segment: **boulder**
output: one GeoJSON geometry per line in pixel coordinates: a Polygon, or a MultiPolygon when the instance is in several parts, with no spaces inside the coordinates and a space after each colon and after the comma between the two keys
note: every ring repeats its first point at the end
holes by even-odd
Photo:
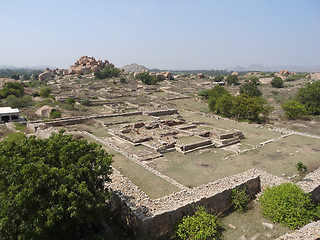
{"type": "Polygon", "coordinates": [[[53,108],[49,106],[46,105],[42,107],[35,112],[35,116],[41,118],[49,118],[50,116],[50,114],[53,108]]]}
{"type": "Polygon", "coordinates": [[[46,71],[42,73],[40,73],[38,79],[39,77],[39,81],[44,81],[52,78],[53,74],[52,75],[52,71],[46,71]]]}

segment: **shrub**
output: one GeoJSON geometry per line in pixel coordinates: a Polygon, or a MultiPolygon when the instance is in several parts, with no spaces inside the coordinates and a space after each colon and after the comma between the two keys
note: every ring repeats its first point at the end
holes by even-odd
{"type": "Polygon", "coordinates": [[[219,75],[217,76],[212,80],[215,82],[220,82],[224,80],[224,76],[223,75],[219,75]]]}
{"type": "Polygon", "coordinates": [[[292,229],[295,229],[303,226],[313,220],[319,217],[320,210],[319,205],[316,209],[310,198],[308,194],[304,193],[302,189],[296,185],[291,183],[285,183],[280,185],[268,188],[260,198],[261,207],[263,215],[272,221],[277,222],[292,229]]]}
{"type": "Polygon", "coordinates": [[[139,74],[138,73],[137,78],[142,81],[142,83],[149,85],[152,85],[157,83],[158,81],[156,77],[149,74],[149,72],[143,72],[139,74]]]}
{"type": "Polygon", "coordinates": [[[246,94],[251,97],[258,97],[262,96],[262,92],[258,89],[257,84],[256,82],[250,82],[243,84],[240,88],[240,94],[246,94]]]}
{"type": "Polygon", "coordinates": [[[185,240],[190,239],[205,240],[209,238],[212,239],[218,239],[223,235],[221,234],[222,228],[219,219],[215,216],[207,213],[204,207],[199,207],[195,214],[191,216],[185,216],[178,225],[175,233],[178,238],[185,240]]]}
{"type": "Polygon", "coordinates": [[[125,77],[121,77],[120,79],[120,83],[124,83],[122,84],[126,83],[126,78],[125,77]]]}
{"type": "Polygon", "coordinates": [[[95,73],[94,72],[95,77],[99,79],[103,79],[115,77],[119,76],[120,72],[120,69],[112,67],[105,66],[103,69],[104,70],[99,71],[95,73]]]}
{"type": "Polygon", "coordinates": [[[4,98],[9,97],[7,96],[13,95],[17,97],[22,97],[24,94],[24,87],[22,83],[18,82],[8,82],[6,83],[5,83],[1,91],[0,92],[1,97],[4,98]]]}
{"type": "Polygon", "coordinates": [[[49,88],[45,87],[44,87],[40,89],[40,96],[44,98],[48,98],[50,96],[51,90],[49,88]]]}
{"type": "Polygon", "coordinates": [[[70,104],[71,105],[75,104],[75,99],[73,98],[67,98],[66,100],[66,104],[70,104]]]}
{"type": "Polygon", "coordinates": [[[226,83],[229,85],[237,85],[239,81],[239,79],[237,75],[229,75],[226,80],[226,83]]]}
{"type": "Polygon", "coordinates": [[[26,95],[21,98],[19,98],[13,95],[9,95],[5,100],[6,104],[11,107],[14,108],[18,108],[30,106],[34,103],[31,96],[26,95]]]}
{"type": "Polygon", "coordinates": [[[302,177],[306,175],[308,171],[308,170],[307,166],[302,163],[303,162],[298,162],[295,166],[297,170],[298,171],[300,176],[302,177]]]}
{"type": "Polygon", "coordinates": [[[281,88],[285,85],[283,85],[283,80],[279,77],[274,77],[272,81],[271,82],[272,87],[281,88]]]}
{"type": "Polygon", "coordinates": [[[320,115],[320,81],[317,81],[306,85],[306,87],[302,88],[301,87],[295,97],[295,99],[306,107],[308,114],[315,115],[320,115]]]}
{"type": "Polygon", "coordinates": [[[302,104],[296,101],[292,100],[293,101],[288,101],[283,104],[282,107],[284,109],[285,113],[286,116],[291,119],[295,119],[299,117],[301,117],[307,114],[307,110],[305,106],[302,104]]]}
{"type": "Polygon", "coordinates": [[[89,106],[90,105],[90,101],[87,99],[85,99],[81,101],[81,105],[85,106],[89,106]]]}
{"type": "Polygon", "coordinates": [[[233,190],[232,188],[231,201],[232,205],[235,210],[240,211],[238,212],[245,211],[247,208],[247,206],[250,201],[250,200],[247,196],[246,192],[246,188],[242,189],[234,188],[233,190]]]}
{"type": "Polygon", "coordinates": [[[205,89],[201,90],[200,90],[197,95],[203,98],[207,99],[209,96],[209,90],[205,89]]]}
{"type": "Polygon", "coordinates": [[[52,109],[50,113],[50,118],[61,118],[61,112],[59,110],[53,109],[52,109]]]}

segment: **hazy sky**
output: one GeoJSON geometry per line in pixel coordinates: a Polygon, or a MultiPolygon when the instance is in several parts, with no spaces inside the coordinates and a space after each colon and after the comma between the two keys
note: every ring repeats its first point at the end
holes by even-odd
{"type": "Polygon", "coordinates": [[[266,65],[300,65],[305,66],[320,65],[320,1],[316,0],[178,0],[62,0],[0,0],[0,65],[5,64],[19,66],[50,65],[63,68],[69,67],[82,55],[93,56],[98,59],[108,59],[118,67],[135,62],[149,68],[172,69],[219,69],[237,65],[246,66],[255,63],[266,65]]]}

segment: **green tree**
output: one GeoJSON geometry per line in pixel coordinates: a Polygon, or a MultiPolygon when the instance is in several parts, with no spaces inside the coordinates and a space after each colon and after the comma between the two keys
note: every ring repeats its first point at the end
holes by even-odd
{"type": "Polygon", "coordinates": [[[105,66],[102,70],[95,73],[94,72],[95,77],[99,79],[103,79],[115,77],[119,76],[120,73],[120,69],[113,67],[105,66]]]}
{"type": "Polygon", "coordinates": [[[66,100],[66,104],[72,105],[75,104],[75,99],[73,98],[67,98],[66,100]]]}
{"type": "Polygon", "coordinates": [[[85,140],[76,140],[70,135],[64,135],[60,132],[59,134],[54,134],[48,139],[37,139],[33,137],[25,137],[18,141],[9,141],[5,140],[0,142],[0,239],[8,240],[25,239],[72,239],[76,228],[81,224],[87,221],[94,223],[100,220],[106,213],[107,208],[106,201],[109,195],[105,185],[110,179],[112,156],[107,153],[98,145],[94,143],[89,143],[85,140]]]}
{"type": "Polygon", "coordinates": [[[209,99],[208,104],[209,104],[209,108],[211,111],[215,111],[215,105],[217,100],[225,94],[226,94],[230,93],[223,87],[218,85],[209,90],[208,95],[209,99]]]}
{"type": "Polygon", "coordinates": [[[316,208],[314,204],[313,204],[309,195],[303,192],[301,188],[294,184],[290,183],[285,183],[280,185],[269,188],[264,192],[263,196],[261,196],[259,200],[260,202],[263,215],[272,221],[277,222],[292,229],[298,228],[303,226],[313,220],[316,220],[320,215],[320,209],[319,204],[316,208]]]}
{"type": "Polygon", "coordinates": [[[185,216],[178,225],[175,233],[178,238],[184,240],[194,239],[199,240],[214,239],[218,239],[222,236],[221,231],[222,231],[222,227],[219,220],[216,216],[207,213],[204,207],[199,207],[195,214],[191,216],[185,216]]]}
{"type": "Polygon", "coordinates": [[[240,94],[246,94],[251,97],[258,97],[262,96],[262,92],[258,89],[257,84],[254,82],[250,82],[243,84],[240,88],[240,94]]]}
{"type": "Polygon", "coordinates": [[[215,101],[214,110],[217,114],[220,114],[225,117],[232,117],[233,115],[233,110],[235,103],[235,97],[232,95],[228,93],[223,95],[215,101]]]}
{"type": "Polygon", "coordinates": [[[259,121],[261,116],[261,115],[265,118],[269,115],[272,110],[272,109],[267,103],[266,99],[265,99],[261,97],[251,97],[245,94],[241,94],[235,98],[235,102],[233,110],[234,116],[238,118],[238,119],[255,121],[259,121]]]}
{"type": "Polygon", "coordinates": [[[256,76],[251,76],[247,78],[247,79],[249,83],[253,83],[257,85],[260,85],[260,82],[258,77],[256,76]]]}
{"type": "Polygon", "coordinates": [[[26,95],[22,97],[19,98],[13,95],[10,95],[5,99],[5,103],[9,106],[13,108],[19,108],[31,106],[34,104],[34,101],[33,101],[31,96],[26,95]]]}
{"type": "Polygon", "coordinates": [[[52,109],[50,113],[50,118],[54,118],[52,119],[57,118],[61,118],[61,112],[60,111],[56,109],[52,109]]]}
{"type": "Polygon", "coordinates": [[[281,78],[282,77],[274,77],[272,81],[271,82],[272,87],[278,88],[282,88],[284,86],[283,81],[281,78]]]}
{"type": "Polygon", "coordinates": [[[149,72],[143,72],[139,74],[138,73],[137,78],[142,81],[142,83],[149,85],[152,85],[157,83],[158,81],[156,77],[149,74],[149,72]]]}
{"type": "Polygon", "coordinates": [[[215,82],[222,82],[224,80],[224,76],[223,75],[219,75],[217,76],[212,80],[215,82]]]}
{"type": "Polygon", "coordinates": [[[295,99],[306,107],[308,114],[315,115],[320,115],[320,81],[317,81],[306,85],[306,87],[302,88],[301,87],[295,97],[295,99]]]}
{"type": "Polygon", "coordinates": [[[20,76],[19,74],[12,74],[11,73],[10,78],[17,80],[19,80],[20,76]]]}
{"type": "Polygon", "coordinates": [[[200,90],[197,95],[203,98],[208,99],[209,97],[209,90],[207,89],[202,89],[204,90],[200,90]]]}
{"type": "Polygon", "coordinates": [[[305,106],[299,102],[294,100],[290,100],[292,101],[288,101],[283,104],[282,107],[284,109],[285,113],[286,116],[291,119],[295,119],[299,117],[301,117],[307,114],[307,110],[305,106]]]}
{"type": "Polygon", "coordinates": [[[24,94],[24,87],[22,83],[18,82],[9,82],[5,83],[1,91],[0,92],[0,96],[3,98],[5,98],[9,96],[9,95],[13,95],[17,97],[22,97],[24,94]]]}
{"type": "Polygon", "coordinates": [[[227,80],[226,78],[226,83],[229,85],[238,85],[239,81],[239,79],[237,75],[228,75],[227,80]]]}
{"type": "Polygon", "coordinates": [[[44,98],[48,98],[50,96],[51,92],[52,91],[48,88],[46,87],[44,87],[40,89],[40,96],[44,98]]]}
{"type": "Polygon", "coordinates": [[[303,162],[298,162],[295,166],[297,170],[298,171],[300,176],[303,177],[307,174],[308,170],[307,166],[302,163],[303,162]]]}

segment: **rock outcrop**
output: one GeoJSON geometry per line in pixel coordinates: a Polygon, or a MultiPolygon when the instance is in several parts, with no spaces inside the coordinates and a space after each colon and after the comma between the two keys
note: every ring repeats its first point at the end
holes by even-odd
{"type": "Polygon", "coordinates": [[[145,66],[139,65],[135,63],[128,65],[126,65],[120,68],[122,69],[126,72],[132,73],[131,72],[135,73],[138,72],[138,73],[141,72],[148,70],[145,66]]]}
{"type": "Polygon", "coordinates": [[[49,118],[50,116],[50,114],[53,108],[49,106],[46,105],[42,107],[35,112],[35,116],[41,118],[49,118]]]}
{"type": "Polygon", "coordinates": [[[53,71],[48,68],[46,68],[43,73],[39,74],[39,81],[43,81],[51,79],[53,76],[53,71]]]}

